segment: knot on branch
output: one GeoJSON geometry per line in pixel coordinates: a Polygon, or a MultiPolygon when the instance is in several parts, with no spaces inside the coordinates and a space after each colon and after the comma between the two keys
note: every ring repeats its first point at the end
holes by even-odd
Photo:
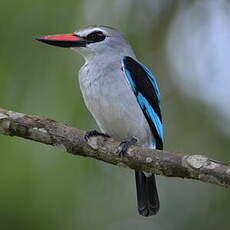
{"type": "Polygon", "coordinates": [[[120,147],[120,143],[111,138],[99,136],[91,137],[86,141],[84,137],[85,132],[76,128],[70,127],[62,123],[57,122],[53,120],[33,115],[29,115],[3,109],[0,108],[0,133],[7,135],[21,137],[57,147],[62,150],[75,155],[79,155],[101,160],[105,162],[124,167],[128,167],[134,170],[147,172],[170,177],[177,177],[195,179],[200,181],[207,182],[221,186],[230,188],[230,165],[225,163],[216,161],[202,155],[197,155],[179,154],[162,150],[162,151],[147,148],[147,147],[137,145],[130,147],[124,156],[120,156],[119,151],[120,147]]]}

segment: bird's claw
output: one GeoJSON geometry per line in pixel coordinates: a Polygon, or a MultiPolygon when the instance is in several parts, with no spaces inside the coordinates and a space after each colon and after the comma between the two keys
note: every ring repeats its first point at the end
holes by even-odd
{"type": "Polygon", "coordinates": [[[134,137],[132,137],[132,138],[126,141],[122,141],[119,146],[119,150],[120,149],[118,153],[119,153],[119,156],[124,156],[126,154],[129,147],[137,143],[138,140],[134,137]]]}
{"type": "Polygon", "coordinates": [[[107,134],[101,133],[96,130],[90,130],[92,131],[88,131],[86,132],[84,137],[86,141],[88,141],[90,137],[96,136],[109,137],[111,137],[107,134]]]}

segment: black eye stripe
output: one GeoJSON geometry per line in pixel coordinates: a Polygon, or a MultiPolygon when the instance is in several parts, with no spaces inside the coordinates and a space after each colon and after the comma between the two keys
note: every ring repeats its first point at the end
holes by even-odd
{"type": "Polygon", "coordinates": [[[99,42],[104,40],[106,36],[104,35],[102,31],[95,31],[91,33],[87,36],[86,37],[88,43],[99,42]]]}

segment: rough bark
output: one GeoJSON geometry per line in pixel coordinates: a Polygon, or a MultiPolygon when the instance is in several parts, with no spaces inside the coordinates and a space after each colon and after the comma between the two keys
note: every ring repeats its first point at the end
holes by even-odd
{"type": "Polygon", "coordinates": [[[32,140],[57,147],[62,150],[71,154],[94,158],[112,164],[137,170],[148,172],[152,172],[156,174],[171,177],[176,177],[193,179],[214,184],[228,188],[230,188],[230,165],[225,163],[210,159],[203,155],[181,154],[165,151],[155,150],[140,146],[131,146],[128,150],[126,154],[121,156],[119,153],[121,148],[120,143],[110,138],[98,136],[96,137],[91,137],[87,142],[84,137],[85,132],[76,128],[70,127],[66,125],[47,118],[33,115],[28,115],[3,109],[0,108],[0,131],[3,135],[16,136],[32,140]]]}

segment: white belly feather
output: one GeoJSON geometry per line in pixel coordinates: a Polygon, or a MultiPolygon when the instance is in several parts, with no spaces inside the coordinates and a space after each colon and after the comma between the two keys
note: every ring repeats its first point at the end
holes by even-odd
{"type": "Polygon", "coordinates": [[[130,139],[132,137],[136,137],[141,145],[148,145],[154,144],[154,139],[151,133],[149,126],[139,105],[129,85],[125,78],[121,69],[115,66],[107,68],[106,71],[95,71],[95,67],[90,69],[88,65],[84,65],[79,74],[79,78],[80,86],[86,106],[93,116],[102,132],[106,133],[115,139],[121,141],[130,139]],[[91,72],[93,68],[95,72],[91,72]],[[114,71],[115,69],[120,71],[114,71]]]}

